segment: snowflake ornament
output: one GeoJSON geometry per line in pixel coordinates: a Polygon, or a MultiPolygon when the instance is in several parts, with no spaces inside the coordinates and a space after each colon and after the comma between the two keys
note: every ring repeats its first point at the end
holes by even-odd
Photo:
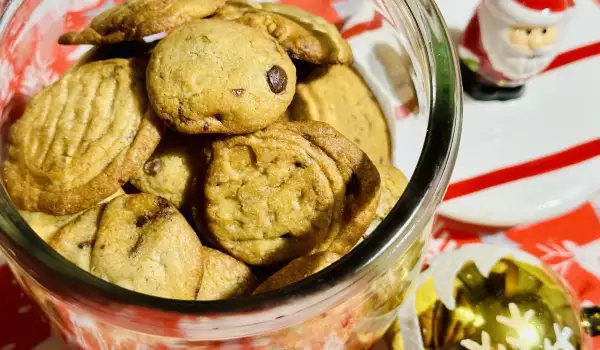
{"type": "MultiPolygon", "coordinates": [[[[481,345],[474,341],[469,339],[460,341],[460,343],[465,349],[470,350],[493,350],[490,337],[488,333],[483,330],[481,336],[482,341],[481,345]]],[[[496,350],[506,350],[503,344],[499,344],[496,350]]]]}
{"type": "Polygon", "coordinates": [[[556,341],[553,345],[548,338],[544,339],[544,350],[575,350],[575,347],[570,343],[570,339],[573,334],[573,332],[569,327],[565,327],[561,329],[558,324],[554,323],[553,327],[556,339],[556,341]]]}
{"type": "MultiPolygon", "coordinates": [[[[517,305],[510,302],[509,307],[510,317],[500,315],[496,316],[496,321],[501,324],[517,332],[517,338],[509,336],[504,340],[515,350],[530,350],[540,342],[539,335],[532,321],[535,314],[535,310],[529,310],[522,314],[517,305]]],[[[544,350],[575,350],[575,347],[570,343],[570,339],[574,332],[568,327],[562,327],[554,322],[553,327],[556,340],[553,344],[549,338],[543,339],[544,350]]],[[[481,336],[481,344],[469,339],[462,340],[460,343],[466,350],[506,350],[505,344],[497,344],[494,348],[490,336],[486,331],[482,331],[481,336]]]]}
{"type": "Polygon", "coordinates": [[[530,323],[535,315],[535,310],[529,310],[522,316],[519,309],[515,303],[510,303],[509,306],[510,318],[500,315],[495,318],[499,323],[518,331],[518,337],[507,337],[506,342],[516,349],[520,349],[525,350],[530,348],[530,343],[532,338],[535,338],[536,331],[535,327],[530,323]]]}

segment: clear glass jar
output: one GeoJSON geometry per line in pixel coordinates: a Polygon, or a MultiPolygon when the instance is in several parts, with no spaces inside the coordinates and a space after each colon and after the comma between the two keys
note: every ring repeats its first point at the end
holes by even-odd
{"type": "MultiPolygon", "coordinates": [[[[408,187],[392,212],[369,237],[336,264],[305,280],[272,293],[223,301],[201,302],[166,300],[129,291],[103,281],[79,269],[57,254],[37,236],[23,220],[11,202],[4,188],[0,192],[0,246],[19,282],[41,305],[69,348],[84,349],[346,349],[368,348],[380,337],[391,322],[407,288],[418,271],[435,209],[446,190],[457,153],[461,120],[461,87],[456,55],[450,41],[447,29],[433,0],[372,0],[375,9],[393,29],[391,34],[410,54],[413,65],[413,81],[419,97],[420,117],[429,118],[427,133],[422,141],[422,152],[408,187]]],[[[58,45],[55,38],[66,28],[81,27],[90,20],[75,10],[86,7],[98,12],[103,0],[13,0],[5,4],[0,22],[0,106],[3,142],[10,122],[21,115],[27,98],[57,76],[42,67],[49,65],[62,72],[68,68],[69,55],[81,54],[84,48],[65,48],[58,45]]]]}

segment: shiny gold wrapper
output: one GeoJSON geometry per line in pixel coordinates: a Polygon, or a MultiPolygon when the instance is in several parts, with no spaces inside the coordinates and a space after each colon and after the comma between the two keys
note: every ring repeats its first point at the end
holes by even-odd
{"type": "Polygon", "coordinates": [[[556,273],[543,265],[538,259],[526,253],[505,247],[478,244],[463,247],[454,252],[443,254],[434,261],[428,270],[419,276],[400,312],[400,321],[390,328],[385,336],[391,349],[500,350],[567,350],[590,349],[589,338],[584,331],[575,296],[556,273]]]}

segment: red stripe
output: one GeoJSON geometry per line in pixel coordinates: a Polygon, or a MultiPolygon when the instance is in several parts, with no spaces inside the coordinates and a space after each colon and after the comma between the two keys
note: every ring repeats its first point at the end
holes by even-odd
{"type": "Polygon", "coordinates": [[[380,13],[376,13],[371,21],[367,22],[360,23],[348,29],[341,34],[344,39],[348,39],[362,34],[369,31],[381,28],[383,23],[383,17],[380,13]]]}
{"type": "Polygon", "coordinates": [[[585,59],[600,54],[600,42],[599,42],[581,47],[562,53],[556,57],[552,63],[545,70],[545,72],[573,63],[577,61],[585,59]]]}
{"type": "Polygon", "coordinates": [[[484,190],[496,186],[515,181],[543,174],[576,164],[600,155],[600,138],[571,148],[564,151],[528,162],[498,170],[473,178],[451,184],[445,196],[444,200],[449,200],[484,190]]]}

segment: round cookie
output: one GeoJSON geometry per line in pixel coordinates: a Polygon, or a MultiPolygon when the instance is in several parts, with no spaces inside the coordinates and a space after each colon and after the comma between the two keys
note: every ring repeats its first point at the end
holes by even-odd
{"type": "Polygon", "coordinates": [[[372,221],[379,198],[379,176],[375,167],[361,150],[326,124],[315,122],[287,122],[275,124],[264,130],[248,135],[213,142],[212,156],[204,182],[204,194],[198,198],[194,216],[199,227],[203,227],[210,240],[238,259],[252,265],[268,265],[291,261],[295,258],[328,249],[343,254],[352,248],[372,221]]]}
{"type": "Polygon", "coordinates": [[[149,193],[166,198],[174,205],[181,210],[187,209],[192,191],[192,184],[202,166],[202,154],[207,145],[199,139],[186,137],[169,132],[152,155],[131,179],[130,183],[142,192],[149,193]]]}
{"type": "Polygon", "coordinates": [[[364,238],[374,231],[377,226],[384,220],[394,207],[402,195],[408,184],[408,180],[403,172],[391,165],[379,165],[377,166],[381,179],[381,194],[375,217],[369,228],[362,238],[364,238]]]}
{"type": "Polygon", "coordinates": [[[253,27],[269,34],[275,38],[288,53],[293,58],[317,64],[351,64],[353,60],[352,51],[347,41],[343,39],[336,27],[319,17],[286,5],[281,5],[232,2],[228,2],[224,8],[216,14],[215,18],[231,20],[253,27]]]}
{"type": "Polygon", "coordinates": [[[196,19],[200,19],[211,15],[224,5],[225,0],[128,0],[105,11],[93,18],[89,26],[80,32],[69,32],[62,35],[59,39],[59,43],[65,45],[76,45],[81,44],[102,45],[134,40],[173,29],[186,22],[196,19]]]}
{"type": "Polygon", "coordinates": [[[142,59],[113,59],[86,64],[65,75],[58,81],[34,96],[28,105],[24,114],[12,127],[8,140],[8,155],[4,165],[4,179],[7,190],[16,206],[21,210],[40,212],[56,215],[75,214],[92,206],[115,193],[150,156],[161,139],[163,127],[148,104],[144,81],[146,61],[142,59]]]}
{"type": "MultiPolygon", "coordinates": [[[[45,242],[49,242],[54,236],[57,231],[61,228],[74,220],[84,212],[70,215],[57,216],[40,212],[35,212],[19,211],[19,212],[23,218],[30,226],[45,242]]],[[[106,203],[117,197],[125,194],[124,190],[120,188],[116,193],[102,201],[100,204],[106,203]]]]}
{"type": "Polygon", "coordinates": [[[191,134],[208,134],[212,133],[231,134],[249,133],[264,128],[280,118],[290,104],[295,93],[296,77],[295,65],[275,40],[260,31],[238,23],[214,19],[207,19],[188,23],[180,27],[160,42],[153,51],[147,71],[147,84],[150,100],[159,117],[182,133],[191,134]]]}
{"type": "Polygon", "coordinates": [[[280,270],[263,282],[253,293],[254,295],[265,293],[279,289],[309,277],[310,276],[319,272],[331,265],[341,258],[341,256],[335,253],[329,252],[324,252],[298,258],[292,261],[280,270]]]}
{"type": "Polygon", "coordinates": [[[203,267],[202,245],[196,234],[176,208],[164,198],[142,193],[142,194],[122,196],[108,203],[102,213],[94,239],[92,248],[90,272],[107,281],[128,289],[151,295],[167,298],[185,300],[194,300],[202,279],[203,267]]]}
{"type": "Polygon", "coordinates": [[[362,78],[351,67],[336,65],[317,69],[308,80],[297,85],[297,93],[291,106],[291,115],[294,120],[312,120],[326,122],[360,147],[370,158],[375,164],[385,164],[390,162],[391,152],[391,144],[389,132],[385,117],[376,99],[362,78]]]}
{"type": "Polygon", "coordinates": [[[196,299],[205,301],[210,300],[221,300],[250,295],[258,284],[258,281],[248,266],[232,257],[217,250],[205,247],[202,250],[202,255],[204,262],[204,273],[198,294],[196,299]]]}

